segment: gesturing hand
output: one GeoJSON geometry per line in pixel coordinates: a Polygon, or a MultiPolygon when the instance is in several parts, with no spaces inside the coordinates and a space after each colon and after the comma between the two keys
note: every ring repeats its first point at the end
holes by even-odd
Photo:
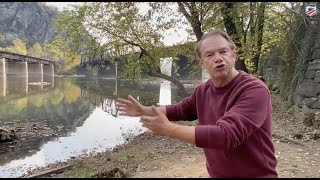
{"type": "Polygon", "coordinates": [[[119,115],[134,116],[132,117],[140,116],[142,114],[142,110],[143,106],[135,99],[132,96],[128,95],[128,100],[122,99],[123,98],[118,98],[116,106],[117,110],[118,108],[119,114],[119,115]]]}
{"type": "Polygon", "coordinates": [[[144,124],[142,125],[152,131],[152,133],[160,135],[169,136],[175,127],[174,124],[169,121],[165,114],[164,114],[158,109],[154,106],[152,106],[151,109],[153,115],[151,116],[141,116],[141,122],[144,124]]]}

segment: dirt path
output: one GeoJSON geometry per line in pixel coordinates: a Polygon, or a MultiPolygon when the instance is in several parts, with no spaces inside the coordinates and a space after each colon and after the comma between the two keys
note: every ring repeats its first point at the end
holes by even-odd
{"type": "MultiPolygon", "coordinates": [[[[202,149],[196,147],[173,139],[169,139],[165,137],[151,135],[145,133],[135,138],[125,146],[118,147],[112,152],[98,154],[64,163],[52,165],[47,168],[50,168],[72,163],[77,164],[70,169],[58,174],[52,175],[52,177],[135,177],[140,178],[151,177],[158,178],[162,177],[166,178],[173,177],[208,177],[205,165],[205,159],[202,149]]],[[[292,111],[286,109],[280,98],[273,95],[273,106],[274,110],[273,115],[273,140],[275,145],[278,162],[277,168],[279,177],[320,177],[320,140],[315,140],[320,130],[304,126],[301,122],[297,122],[293,117],[292,111]]]]}

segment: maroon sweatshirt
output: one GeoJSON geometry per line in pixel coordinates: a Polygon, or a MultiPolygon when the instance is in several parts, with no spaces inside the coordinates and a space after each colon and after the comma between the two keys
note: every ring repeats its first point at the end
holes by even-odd
{"type": "Polygon", "coordinates": [[[223,87],[219,88],[215,87],[210,79],[199,85],[195,90],[192,95],[184,99],[178,104],[166,106],[167,116],[170,121],[187,120],[194,120],[198,119],[198,124],[195,129],[195,142],[197,147],[204,148],[205,155],[207,160],[207,168],[208,172],[211,177],[278,177],[276,170],[277,162],[271,133],[272,129],[272,107],[270,94],[266,85],[261,81],[253,76],[241,71],[230,83],[223,87]]]}

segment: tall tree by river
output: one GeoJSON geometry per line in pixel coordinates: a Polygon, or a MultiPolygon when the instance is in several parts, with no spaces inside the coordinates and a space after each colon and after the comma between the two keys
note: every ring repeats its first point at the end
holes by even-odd
{"type": "Polygon", "coordinates": [[[139,73],[142,69],[147,70],[150,76],[163,78],[172,82],[177,86],[182,94],[186,95],[185,89],[182,83],[175,78],[161,73],[159,64],[161,58],[171,57],[175,57],[182,54],[187,56],[190,61],[195,60],[193,47],[196,41],[200,39],[204,33],[214,28],[221,28],[226,30],[234,39],[238,48],[238,61],[237,68],[255,74],[259,74],[259,65],[264,63],[260,60],[265,58],[271,48],[275,47],[282,39],[285,33],[285,20],[288,16],[285,12],[285,3],[247,2],[241,2],[237,3],[229,2],[208,2],[204,3],[198,2],[175,2],[165,3],[149,2],[150,8],[144,14],[139,11],[140,2],[129,2],[115,3],[111,2],[103,3],[93,2],[95,3],[84,3],[71,10],[66,10],[61,13],[58,19],[57,24],[60,32],[67,32],[68,36],[66,41],[77,53],[84,52],[93,54],[98,51],[102,52],[107,51],[112,61],[117,57],[130,52],[136,52],[131,54],[126,61],[127,76],[139,73]],[[164,36],[164,31],[174,27],[178,27],[182,24],[189,24],[187,30],[192,35],[187,43],[167,48],[161,40],[164,36]]]}

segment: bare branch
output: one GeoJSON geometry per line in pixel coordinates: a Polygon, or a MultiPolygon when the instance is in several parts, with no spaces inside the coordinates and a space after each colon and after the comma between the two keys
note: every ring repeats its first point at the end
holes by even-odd
{"type": "Polygon", "coordinates": [[[213,2],[211,2],[209,6],[208,5],[206,9],[205,10],[202,6],[201,8],[202,12],[201,10],[201,17],[200,21],[202,21],[206,15],[210,10],[212,7],[213,9],[213,2]]]}
{"type": "Polygon", "coordinates": [[[185,8],[183,4],[181,2],[177,2],[179,7],[179,9],[187,19],[189,22],[193,22],[192,21],[190,13],[189,15],[185,8]]]}
{"type": "Polygon", "coordinates": [[[187,2],[183,2],[183,3],[187,8],[188,6],[189,11],[190,10],[192,9],[191,5],[187,2]]]}
{"type": "Polygon", "coordinates": [[[306,21],[310,21],[309,20],[299,13],[291,9],[284,5],[284,7],[288,10],[292,12],[297,16],[301,17],[303,20],[306,27],[307,27],[307,25],[306,21]]]}
{"type": "Polygon", "coordinates": [[[292,28],[291,23],[290,23],[285,19],[283,14],[276,11],[272,9],[271,10],[271,11],[280,16],[283,21],[291,28],[292,28]]]}

